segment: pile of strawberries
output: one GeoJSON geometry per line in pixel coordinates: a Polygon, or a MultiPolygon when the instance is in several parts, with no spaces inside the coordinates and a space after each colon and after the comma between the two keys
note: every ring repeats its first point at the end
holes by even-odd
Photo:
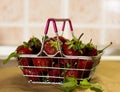
{"type": "MultiPolygon", "coordinates": [[[[77,59],[71,59],[64,57],[67,56],[97,56],[99,53],[95,45],[92,44],[92,40],[90,40],[90,42],[86,44],[81,41],[80,38],[81,38],[83,34],[81,34],[79,38],[74,37],[72,40],[66,39],[66,38],[62,36],[54,37],[48,37],[48,36],[44,38],[45,40],[43,46],[43,51],[44,51],[48,54],[46,55],[45,53],[41,53],[40,58],[19,57],[18,59],[19,61],[19,65],[24,66],[33,66],[32,68],[30,67],[26,67],[22,68],[23,73],[26,75],[28,75],[28,78],[33,81],[43,81],[47,80],[51,82],[58,82],[62,81],[64,77],[74,77],[80,79],[89,77],[90,70],[92,67],[94,62],[93,60],[77,59]],[[56,54],[59,50],[62,52],[62,55],[58,53],[56,56],[52,57],[47,57],[47,55],[52,55],[56,54]],[[58,46],[58,39],[59,41],[60,49],[58,46]],[[58,58],[55,58],[56,57],[58,58]]],[[[19,46],[18,47],[16,50],[17,53],[26,54],[36,54],[40,52],[41,51],[42,43],[38,38],[34,37],[33,37],[27,42],[23,42],[23,44],[19,46]]]]}
{"type": "MultiPolygon", "coordinates": [[[[66,39],[66,38],[62,36],[55,37],[51,37],[45,36],[43,39],[45,40],[41,42],[37,37],[34,37],[30,38],[28,42],[23,42],[23,44],[19,46],[18,47],[14,53],[14,55],[12,52],[13,57],[17,57],[19,65],[23,68],[21,68],[24,74],[25,75],[26,75],[29,80],[33,81],[46,82],[44,81],[55,82],[60,82],[62,81],[64,77],[74,77],[78,79],[87,78],[89,77],[91,70],[93,66],[96,61],[84,59],[72,58],[73,59],[65,57],[68,56],[88,56],[92,57],[96,56],[101,53],[105,48],[102,50],[98,50],[96,46],[92,43],[92,40],[89,40],[91,41],[87,43],[83,43],[80,39],[83,35],[83,33],[82,33],[79,38],[73,37],[73,39],[72,40],[66,39]],[[24,54],[35,54],[37,55],[41,50],[45,52],[45,53],[39,53],[41,54],[37,57],[19,57],[19,55],[24,54]],[[53,57],[48,57],[47,55],[52,55],[56,55],[53,57]],[[44,42],[43,47],[43,49],[41,49],[42,45],[42,42],[44,42]],[[56,54],[59,50],[61,53],[56,54]],[[48,54],[46,55],[46,52],[48,54]],[[58,45],[59,43],[59,47],[58,45]]],[[[107,47],[110,45],[111,45],[110,43],[107,47]]]]}

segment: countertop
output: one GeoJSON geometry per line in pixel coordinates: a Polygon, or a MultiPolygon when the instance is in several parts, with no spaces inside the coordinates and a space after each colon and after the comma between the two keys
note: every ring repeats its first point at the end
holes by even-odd
{"type": "MultiPolygon", "coordinates": [[[[57,89],[55,85],[48,85],[32,84],[28,83],[24,77],[22,75],[22,71],[16,66],[12,66],[10,67],[1,67],[0,70],[0,92],[59,92],[59,90],[57,89]]],[[[105,92],[120,92],[120,62],[118,61],[101,61],[97,68],[93,77],[91,81],[93,82],[98,83],[103,87],[104,91],[105,92]]],[[[84,90],[86,91],[77,91],[80,92],[93,92],[89,90],[84,90]]]]}

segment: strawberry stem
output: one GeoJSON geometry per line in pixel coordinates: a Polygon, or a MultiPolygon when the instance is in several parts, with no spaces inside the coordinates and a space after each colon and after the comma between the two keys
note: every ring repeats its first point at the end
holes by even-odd
{"type": "Polygon", "coordinates": [[[112,42],[109,43],[111,44],[109,44],[101,50],[98,50],[99,53],[101,53],[107,48],[112,45],[112,42]]]}
{"type": "Polygon", "coordinates": [[[92,38],[91,38],[89,43],[93,42],[92,41],[92,38]]]}
{"type": "Polygon", "coordinates": [[[84,34],[83,32],[79,37],[78,40],[79,41],[84,34]]]}

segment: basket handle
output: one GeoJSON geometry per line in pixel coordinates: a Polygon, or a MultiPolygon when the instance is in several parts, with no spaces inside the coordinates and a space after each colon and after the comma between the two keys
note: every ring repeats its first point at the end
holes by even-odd
{"type": "MultiPolygon", "coordinates": [[[[71,20],[66,18],[67,19],[59,19],[53,18],[49,18],[46,23],[45,29],[44,32],[45,37],[46,35],[47,35],[50,23],[51,21],[53,23],[54,33],[55,31],[56,35],[57,38],[59,51],[62,57],[62,50],[61,52],[60,42],[58,36],[58,31],[57,27],[56,22],[63,22],[62,29],[62,33],[64,30],[66,22],[68,22],[70,27],[71,33],[72,31],[72,36],[74,37],[73,33],[73,29],[72,25],[71,20]]],[[[45,38],[43,40],[42,46],[40,52],[36,55],[40,55],[43,51],[44,41],[45,43],[45,38]]]]}
{"type": "Polygon", "coordinates": [[[51,21],[53,24],[54,32],[57,33],[58,31],[57,27],[56,22],[63,22],[62,31],[64,31],[66,22],[68,22],[70,27],[70,30],[73,31],[73,28],[71,20],[66,18],[64,19],[59,19],[53,18],[49,18],[47,21],[45,28],[44,34],[47,35],[50,23],[51,21]]]}

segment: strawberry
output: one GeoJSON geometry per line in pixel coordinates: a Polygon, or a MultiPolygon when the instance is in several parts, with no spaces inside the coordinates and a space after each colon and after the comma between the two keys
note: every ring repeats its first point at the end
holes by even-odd
{"type": "Polygon", "coordinates": [[[84,50],[84,55],[87,56],[97,56],[98,55],[97,48],[92,42],[92,38],[89,43],[85,45],[84,50]]]}
{"type": "MultiPolygon", "coordinates": [[[[29,38],[31,39],[27,42],[23,42],[23,44],[17,47],[17,49],[8,56],[3,62],[3,64],[5,64],[9,62],[12,57],[17,57],[19,60],[21,58],[18,58],[20,56],[18,55],[25,54],[34,54],[39,52],[41,47],[41,43],[39,39],[35,37],[31,37],[33,38],[29,38]]],[[[26,65],[29,64],[29,59],[27,63],[27,59],[22,60],[20,61],[24,63],[23,65],[25,64],[26,65]],[[26,62],[26,64],[25,63],[26,62]]],[[[31,60],[30,59],[30,61],[31,61],[31,60]]],[[[22,63],[21,62],[21,64],[22,64],[22,63]]]]}
{"type": "Polygon", "coordinates": [[[60,78],[52,78],[55,77],[59,77],[61,72],[60,73],[60,69],[55,69],[59,67],[59,65],[57,64],[55,64],[53,65],[54,69],[50,69],[50,71],[48,73],[49,77],[50,75],[49,80],[51,82],[57,82],[61,80],[60,78]]]}
{"type": "Polygon", "coordinates": [[[76,70],[66,70],[65,75],[64,73],[64,77],[71,77],[78,78],[78,71],[76,70]]]}
{"type": "Polygon", "coordinates": [[[65,55],[78,56],[79,54],[79,52],[74,50],[74,49],[69,47],[69,45],[65,43],[62,48],[63,48],[63,52],[65,55]]]}
{"type": "Polygon", "coordinates": [[[41,47],[42,43],[41,42],[38,38],[33,36],[34,37],[30,38],[30,40],[28,42],[29,47],[33,50],[33,54],[36,54],[40,52],[41,47]]]}
{"type": "Polygon", "coordinates": [[[67,67],[65,68],[70,67],[74,65],[76,65],[74,64],[78,61],[75,59],[59,59],[60,68],[61,67],[67,67]]]}
{"type": "Polygon", "coordinates": [[[86,69],[87,70],[88,68],[88,71],[84,71],[84,70],[79,71],[79,75],[81,76],[78,76],[84,78],[89,76],[90,70],[90,68],[91,70],[94,62],[91,60],[86,60],[82,59],[78,61],[77,68],[80,69],[86,69]]]}
{"type": "Polygon", "coordinates": [[[60,73],[57,69],[54,69],[50,71],[49,70],[48,75],[51,76],[49,79],[50,82],[57,82],[61,80],[58,78],[52,78],[55,77],[59,77],[60,73]]]}
{"type": "Polygon", "coordinates": [[[36,69],[32,68],[26,68],[22,69],[22,70],[25,76],[26,75],[30,75],[32,77],[28,77],[29,79],[30,80],[35,81],[39,81],[40,80],[39,77],[33,77],[39,75],[38,71],[36,69]]]}
{"type": "Polygon", "coordinates": [[[42,74],[46,74],[48,70],[49,69],[44,67],[50,67],[52,64],[51,59],[47,58],[33,58],[34,67],[35,66],[40,66],[41,68],[37,68],[38,71],[44,73],[42,74]],[[44,68],[42,68],[42,67],[43,67],[44,68]]]}
{"type": "Polygon", "coordinates": [[[63,43],[64,43],[68,40],[62,36],[58,36],[58,40],[57,37],[55,37],[57,36],[46,39],[44,44],[44,48],[43,48],[46,53],[50,55],[53,55],[57,53],[59,49],[58,44],[59,41],[60,45],[59,43],[60,46],[60,50],[61,48],[63,43]]]}
{"type": "MultiPolygon", "coordinates": [[[[58,38],[62,43],[66,43],[65,42],[69,40],[67,39],[66,38],[62,36],[58,36],[58,38]]],[[[56,40],[57,40],[57,39],[56,35],[55,37],[52,38],[56,40]]]]}
{"type": "MultiPolygon", "coordinates": [[[[9,62],[11,58],[15,57],[16,58],[19,60],[22,58],[19,58],[19,55],[24,54],[32,54],[33,52],[31,48],[24,44],[23,44],[19,46],[18,46],[16,50],[9,55],[3,62],[3,64],[5,64],[9,62]]],[[[28,61],[26,60],[25,60],[27,65],[28,63],[29,65],[29,59],[28,61]]]]}
{"type": "Polygon", "coordinates": [[[89,43],[85,45],[84,49],[83,47],[84,51],[84,55],[87,56],[96,56],[101,53],[107,48],[111,45],[112,45],[112,42],[109,43],[111,44],[109,44],[101,50],[99,50],[98,51],[97,46],[95,46],[92,42],[92,38],[89,43]]]}
{"type": "Polygon", "coordinates": [[[47,54],[52,55],[56,53],[57,53],[58,49],[58,42],[55,40],[51,38],[49,39],[48,39],[45,41],[43,49],[47,54]]]}
{"type": "Polygon", "coordinates": [[[33,63],[31,59],[29,58],[19,58],[19,65],[26,66],[33,66],[33,63]]]}
{"type": "Polygon", "coordinates": [[[16,49],[16,53],[25,54],[32,54],[33,52],[31,48],[27,46],[23,45],[22,45],[18,46],[18,48],[16,49]]]}
{"type": "Polygon", "coordinates": [[[88,60],[82,59],[78,61],[77,67],[80,69],[91,69],[93,64],[93,61],[92,60],[88,60]]]}
{"type": "MultiPolygon", "coordinates": [[[[19,53],[22,54],[32,54],[33,50],[32,52],[32,49],[24,45],[20,45],[16,50],[16,53],[19,54],[19,53]]],[[[19,64],[25,66],[33,65],[33,63],[30,58],[18,58],[19,61],[20,59],[19,64]]]]}
{"type": "Polygon", "coordinates": [[[84,48],[84,44],[83,44],[81,40],[80,42],[80,38],[81,38],[83,34],[82,33],[78,39],[75,37],[71,40],[69,42],[69,40],[63,44],[62,48],[63,52],[65,55],[78,56],[83,54],[82,49],[84,48]]]}

